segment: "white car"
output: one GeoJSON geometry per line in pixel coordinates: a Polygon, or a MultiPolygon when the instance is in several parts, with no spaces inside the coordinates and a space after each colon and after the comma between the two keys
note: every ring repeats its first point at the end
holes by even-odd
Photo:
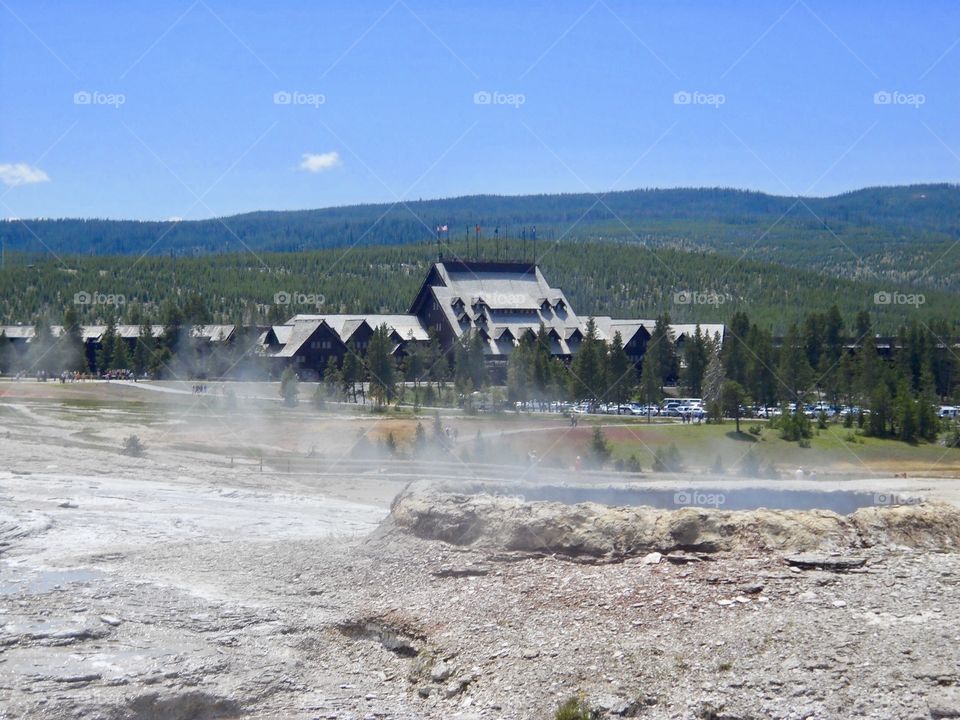
{"type": "Polygon", "coordinates": [[[676,407],[676,416],[688,416],[702,419],[705,413],[702,407],[694,405],[682,405],[676,407]]]}

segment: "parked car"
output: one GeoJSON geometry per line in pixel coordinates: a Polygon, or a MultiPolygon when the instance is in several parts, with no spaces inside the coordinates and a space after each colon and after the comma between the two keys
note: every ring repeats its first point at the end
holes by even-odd
{"type": "Polygon", "coordinates": [[[697,419],[702,419],[705,414],[703,408],[697,405],[683,405],[679,406],[676,406],[675,410],[676,416],[686,416],[697,419]]]}

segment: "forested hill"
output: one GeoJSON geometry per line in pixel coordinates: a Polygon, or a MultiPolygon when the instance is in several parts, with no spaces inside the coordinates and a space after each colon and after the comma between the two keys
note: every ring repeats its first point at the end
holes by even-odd
{"type": "MultiPolygon", "coordinates": [[[[103,256],[51,256],[28,265],[13,257],[0,274],[0,324],[29,323],[41,318],[60,323],[67,307],[76,310],[82,323],[98,323],[116,309],[124,321],[136,323],[143,314],[159,322],[166,304],[178,305],[191,322],[280,323],[299,312],[406,312],[436,255],[429,244],[315,250],[303,253],[227,253],[198,258],[103,256]]],[[[868,310],[878,331],[893,332],[899,324],[919,321],[929,325],[939,318],[950,321],[949,335],[960,335],[955,296],[935,289],[914,295],[908,289],[894,285],[844,279],[752,260],[664,248],[654,250],[630,243],[596,242],[557,243],[543,248],[540,266],[553,287],[562,288],[577,313],[648,319],[667,312],[677,322],[729,322],[735,312],[745,312],[762,327],[781,333],[811,312],[824,312],[835,304],[849,323],[860,310],[868,310]]],[[[495,256],[495,243],[481,242],[481,253],[486,259],[495,256]]]]}
{"type": "Polygon", "coordinates": [[[561,240],[619,240],[651,246],[721,253],[802,268],[839,277],[956,290],[960,285],[960,202],[960,185],[936,184],[865,189],[827,198],[799,198],[728,189],[658,189],[614,192],[605,195],[577,194],[510,196],[481,195],[395,204],[374,204],[301,211],[259,212],[203,221],[157,222],[88,220],[33,220],[0,223],[0,235],[8,250],[63,254],[130,255],[195,255],[230,252],[290,252],[334,247],[426,243],[437,223],[449,225],[451,241],[464,245],[466,234],[479,224],[485,237],[492,238],[496,229],[516,254],[521,228],[536,226],[539,242],[561,240]]]}

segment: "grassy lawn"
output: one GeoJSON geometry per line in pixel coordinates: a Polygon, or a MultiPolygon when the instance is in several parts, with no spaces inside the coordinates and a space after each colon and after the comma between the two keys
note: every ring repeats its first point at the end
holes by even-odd
{"type": "Polygon", "coordinates": [[[740,436],[735,431],[734,424],[730,422],[722,425],[698,425],[650,429],[641,439],[610,430],[614,457],[626,457],[635,452],[645,466],[652,464],[652,452],[671,443],[675,444],[684,465],[694,468],[710,467],[719,459],[723,467],[729,470],[737,468],[748,455],[754,455],[761,466],[773,465],[783,473],[801,467],[864,474],[884,475],[907,471],[941,474],[960,474],[960,449],[949,449],[940,445],[925,443],[910,445],[898,441],[866,437],[839,425],[830,425],[824,430],[815,430],[808,447],[781,439],[777,430],[763,424],[759,437],[746,432],[749,423],[742,423],[740,436]]]}
{"type": "Polygon", "coordinates": [[[718,460],[724,469],[732,474],[751,454],[762,467],[772,465],[784,475],[800,467],[861,475],[890,475],[901,472],[947,475],[960,475],[960,450],[927,443],[909,445],[898,441],[865,437],[839,425],[831,425],[825,430],[815,430],[808,447],[782,440],[777,430],[763,424],[759,437],[747,432],[748,423],[741,423],[742,434],[737,435],[733,421],[720,425],[705,424],[695,425],[626,423],[612,417],[579,424],[578,428],[548,429],[503,437],[503,454],[525,455],[531,449],[551,464],[571,465],[577,455],[588,458],[594,425],[600,425],[612,450],[611,461],[636,455],[645,471],[653,467],[654,454],[674,444],[685,469],[696,470],[711,468],[718,460]]]}

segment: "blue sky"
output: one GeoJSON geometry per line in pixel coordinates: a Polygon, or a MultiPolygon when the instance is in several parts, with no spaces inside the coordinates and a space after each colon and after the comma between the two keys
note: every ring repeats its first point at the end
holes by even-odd
{"type": "Polygon", "coordinates": [[[598,192],[639,187],[730,186],[787,194],[825,195],[871,185],[957,180],[960,175],[960,4],[793,0],[758,2],[497,2],[368,1],[352,3],[234,1],[92,2],[0,0],[0,217],[198,218],[262,209],[288,209],[481,193],[598,192]]]}

